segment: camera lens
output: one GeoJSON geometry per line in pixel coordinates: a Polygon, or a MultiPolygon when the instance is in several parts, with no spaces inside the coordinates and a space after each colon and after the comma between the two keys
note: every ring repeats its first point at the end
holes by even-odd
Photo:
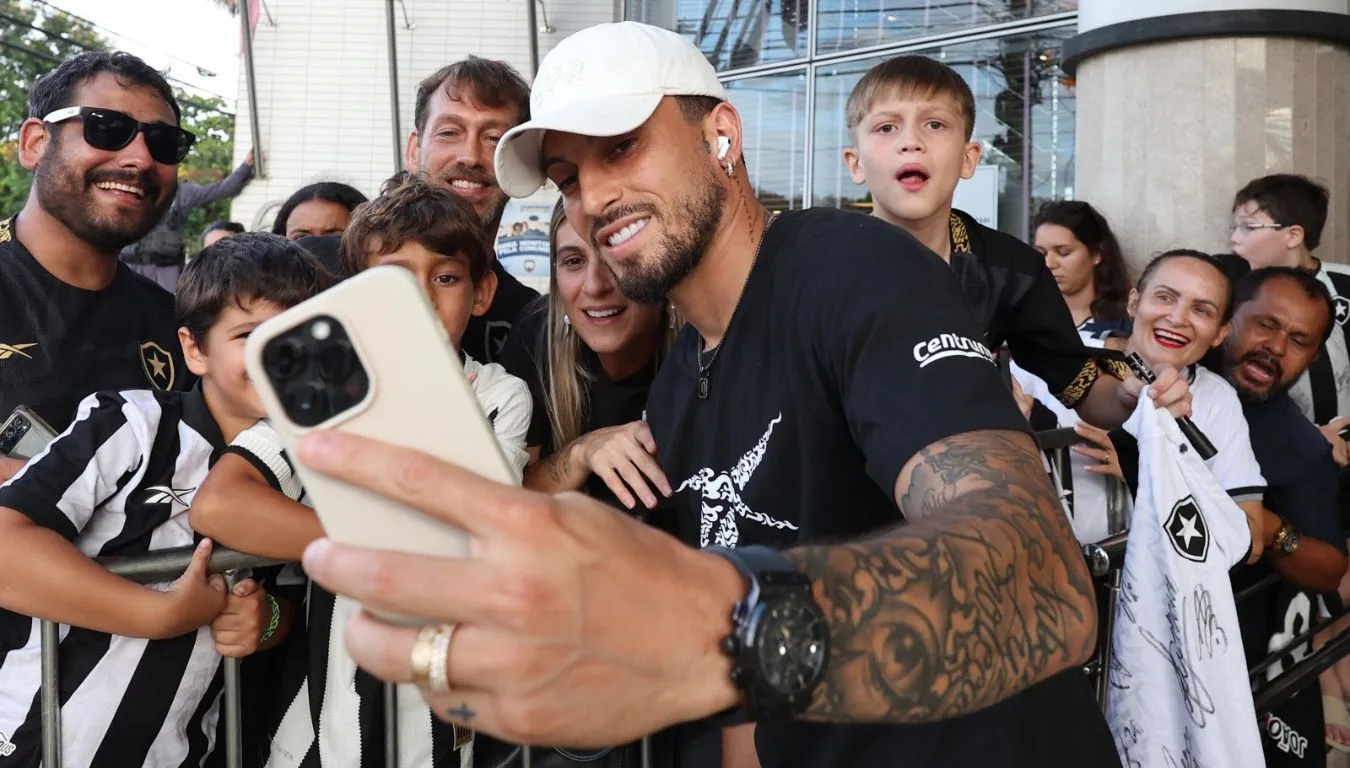
{"type": "Polygon", "coordinates": [[[357,362],[354,350],[350,342],[343,339],[325,341],[320,346],[315,355],[319,373],[323,380],[332,383],[342,383],[350,376],[357,362]]]}
{"type": "Polygon", "coordinates": [[[324,386],[316,382],[306,382],[292,388],[287,392],[286,403],[288,413],[295,422],[303,426],[313,426],[325,420],[331,413],[329,394],[324,386]]]}
{"type": "Polygon", "coordinates": [[[285,338],[268,345],[265,356],[265,366],[272,376],[279,380],[288,380],[299,374],[305,367],[307,355],[305,347],[297,340],[293,338],[285,338]]]}

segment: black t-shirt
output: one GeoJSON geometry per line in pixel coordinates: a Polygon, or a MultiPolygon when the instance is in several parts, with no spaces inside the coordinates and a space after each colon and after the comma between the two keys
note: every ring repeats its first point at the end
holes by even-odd
{"type": "MultiPolygon", "coordinates": [[[[1262,404],[1243,404],[1253,451],[1267,484],[1263,505],[1290,522],[1302,537],[1320,539],[1345,553],[1345,538],[1340,529],[1340,513],[1338,505],[1338,469],[1332,458],[1330,445],[1286,393],[1282,393],[1262,404]]],[[[1310,627],[1317,607],[1317,594],[1282,582],[1255,592],[1237,603],[1240,629],[1249,667],[1258,664],[1270,653],[1283,647],[1310,627]]],[[[1268,766],[1319,766],[1325,764],[1320,686],[1315,679],[1298,696],[1260,719],[1262,740],[1268,766]]],[[[1271,566],[1264,561],[1234,571],[1233,580],[1235,593],[1271,574],[1271,566]]],[[[1254,682],[1261,687],[1312,650],[1310,644],[1304,644],[1254,682]]]]}
{"type": "MultiPolygon", "coordinates": [[[[686,327],[653,386],[647,409],[664,469],[672,484],[682,539],[692,546],[761,544],[778,547],[856,539],[902,522],[892,494],[900,470],[921,448],[955,434],[988,429],[1027,430],[949,268],[903,230],[859,214],[816,208],[783,214],[770,228],[712,369],[707,400],[697,397],[699,333],[686,327]]],[[[757,749],[763,768],[810,767],[1109,766],[1119,764],[1109,731],[1082,672],[1072,669],[977,714],[926,725],[834,725],[799,722],[761,722],[756,729],[757,749]]]]}
{"type": "Polygon", "coordinates": [[[501,362],[502,352],[516,318],[524,306],[539,296],[538,292],[526,286],[502,267],[499,261],[494,260],[492,267],[498,278],[498,285],[491,305],[484,315],[471,317],[466,328],[461,344],[462,350],[474,359],[484,364],[501,362]]]}
{"type": "MultiPolygon", "coordinates": [[[[525,306],[517,318],[500,360],[507,372],[526,381],[532,395],[533,411],[526,442],[529,447],[540,447],[540,458],[546,458],[562,447],[556,444],[549,414],[547,397],[549,369],[545,340],[547,329],[548,296],[540,296],[525,306]]],[[[641,419],[656,370],[656,362],[633,375],[618,381],[608,381],[595,354],[582,345],[580,363],[591,378],[587,391],[587,406],[582,424],[582,435],[607,427],[623,425],[641,419]]],[[[600,478],[592,476],[582,489],[589,495],[617,507],[623,506],[600,478]]]]}
{"type": "Polygon", "coordinates": [[[177,336],[172,295],[119,262],[113,281],[103,290],[90,291],[66,284],[45,270],[17,238],[12,220],[0,222],[0,421],[7,417],[17,405],[27,405],[56,430],[63,430],[74,418],[79,401],[95,391],[133,389],[188,390],[195,379],[185,367],[177,336]]]}
{"type": "MultiPolygon", "coordinates": [[[[1017,365],[1040,378],[1066,407],[1074,407],[1097,379],[1099,370],[1091,351],[1083,344],[1066,303],[1040,253],[1011,235],[983,226],[967,214],[953,209],[950,222],[952,250],[951,266],[991,349],[998,349],[1006,342],[1017,365]]],[[[1128,374],[1118,366],[1104,361],[1100,363],[1123,379],[1128,374]]]]}

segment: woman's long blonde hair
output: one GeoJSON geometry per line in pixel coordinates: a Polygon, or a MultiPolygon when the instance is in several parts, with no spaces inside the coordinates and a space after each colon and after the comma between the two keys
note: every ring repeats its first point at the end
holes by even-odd
{"type": "MultiPolygon", "coordinates": [[[[589,392],[595,376],[582,365],[580,357],[584,344],[577,333],[564,321],[564,305],[558,285],[556,260],[558,234],[561,227],[568,226],[561,198],[553,211],[550,227],[550,255],[551,263],[549,297],[545,330],[545,352],[536,363],[540,366],[540,378],[546,385],[546,400],[553,437],[552,451],[558,450],[580,437],[589,408],[589,392]],[[547,361],[547,376],[541,367],[547,361]]],[[[654,365],[659,365],[668,353],[681,325],[671,306],[667,303],[662,309],[660,320],[663,330],[657,346],[654,365]]]]}

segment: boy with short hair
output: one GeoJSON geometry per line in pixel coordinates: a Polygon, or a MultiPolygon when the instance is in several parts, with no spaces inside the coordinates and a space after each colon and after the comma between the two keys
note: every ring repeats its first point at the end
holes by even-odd
{"type": "Polygon", "coordinates": [[[1236,194],[1232,208],[1233,226],[1231,241],[1233,252],[1245,259],[1253,269],[1276,266],[1318,270],[1321,262],[1311,254],[1318,247],[1327,216],[1329,204],[1329,192],[1327,188],[1303,176],[1292,174],[1272,174],[1252,180],[1236,194]]]}
{"type": "Polygon", "coordinates": [[[1321,427],[1324,435],[1333,445],[1338,464],[1344,468],[1350,465],[1350,452],[1338,434],[1350,420],[1350,382],[1350,274],[1343,265],[1325,263],[1312,253],[1320,244],[1328,213],[1330,195],[1326,188],[1306,177],[1292,174],[1274,174],[1252,180],[1236,194],[1232,208],[1233,224],[1231,243],[1234,254],[1241,257],[1252,270],[1271,266],[1294,267],[1313,273],[1332,295],[1336,328],[1325,344],[1325,354],[1319,355],[1288,392],[1305,416],[1321,427]]]}
{"type": "MultiPolygon", "coordinates": [[[[399,265],[413,274],[423,286],[454,348],[458,351],[469,319],[490,307],[496,282],[481,224],[470,205],[444,189],[413,177],[356,209],[341,244],[341,261],[345,278],[378,265],[399,265]]],[[[290,670],[281,692],[289,704],[274,737],[270,768],[316,765],[359,767],[362,755],[383,755],[383,686],[355,666],[340,642],[332,642],[356,606],[311,584],[306,598],[309,638],[308,661],[290,670]]],[[[324,534],[274,429],[264,420],[237,437],[206,483],[193,510],[192,525],[232,548],[269,557],[299,561],[307,545],[324,534]]],[[[466,374],[518,479],[529,457],[524,446],[533,404],[526,384],[496,364],[482,364],[460,352],[466,374]]],[[[414,686],[398,687],[400,765],[468,766],[473,764],[470,734],[433,717],[414,686]]]]}
{"type": "Polygon", "coordinates": [[[901,227],[950,264],[983,328],[990,348],[997,349],[1006,342],[1019,365],[1046,381],[1056,398],[1094,424],[1108,428],[1119,427],[1132,412],[1138,397],[1120,385],[1131,376],[1124,364],[1093,359],[1076,332],[1071,315],[1042,257],[1033,248],[1009,235],[984,226],[951,205],[958,182],[973,176],[981,156],[981,143],[972,141],[975,117],[974,95],[962,77],[947,65],[924,56],[906,55],[883,61],[865,74],[847,99],[846,118],[853,145],[843,152],[853,182],[867,185],[873,197],[873,215],[901,227]]]}
{"type": "Polygon", "coordinates": [[[321,290],[332,279],[299,247],[273,235],[244,234],[206,248],[184,269],[174,305],[186,364],[201,380],[190,392],[135,390],[97,392],[81,402],[75,422],[0,489],[0,630],[0,766],[37,766],[41,759],[39,618],[63,623],[60,650],[63,749],[65,765],[172,766],[201,763],[214,749],[222,682],[220,656],[243,656],[279,643],[288,622],[287,608],[247,579],[227,594],[220,576],[206,577],[211,542],[193,534],[186,512],[216,456],[264,411],[244,372],[244,338],[258,324],[321,290]],[[110,573],[90,558],[112,555],[133,556],[198,543],[190,568],[176,582],[141,586],[110,573]]]}

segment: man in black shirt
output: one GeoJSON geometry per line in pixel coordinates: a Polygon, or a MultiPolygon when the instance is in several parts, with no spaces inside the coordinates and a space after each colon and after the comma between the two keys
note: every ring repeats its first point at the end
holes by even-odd
{"type": "MultiPolygon", "coordinates": [[[[535,118],[502,138],[496,167],[504,190],[523,198],[549,177],[560,187],[570,224],[588,238],[633,301],[669,299],[690,322],[652,388],[648,411],[662,463],[673,483],[684,545],[580,494],[546,496],[485,482],[425,456],[336,434],[316,434],[299,445],[298,460],[469,529],[477,557],[454,562],[317,543],[305,556],[306,569],[318,582],[371,606],[458,624],[438,685],[423,683],[437,713],[514,741],[590,746],[619,743],[678,722],[705,718],[738,705],[757,723],[756,748],[762,766],[1108,766],[1118,764],[1115,748],[1080,669],[1096,642],[1093,585],[1033,442],[947,266],[899,228],[842,210],[813,209],[785,214],[774,224],[755,197],[742,163],[740,119],[705,57],[678,33],[626,21],[592,27],[561,42],[544,60],[531,101],[535,118]],[[703,541],[727,545],[709,553],[696,549],[703,541]]],[[[348,646],[359,665],[388,680],[424,680],[409,659],[430,654],[420,633],[358,617],[348,626],[348,646]]]]}
{"type": "MultiPolygon", "coordinates": [[[[118,263],[118,251],[148,233],[173,200],[177,183],[175,167],[191,145],[192,136],[178,128],[179,110],[169,86],[155,70],[130,54],[96,52],[74,56],[37,81],[28,97],[29,119],[21,126],[19,161],[34,173],[32,189],[21,213],[0,223],[0,419],[25,404],[58,431],[67,427],[81,398],[95,391],[133,388],[184,389],[190,383],[177,338],[172,295],[118,263]]],[[[11,476],[20,464],[0,456],[0,480],[11,476]]]]}
{"type": "MultiPolygon", "coordinates": [[[[1307,642],[1291,649],[1290,642],[1310,628],[1320,593],[1334,593],[1348,564],[1338,505],[1338,471],[1327,442],[1287,393],[1321,352],[1334,325],[1335,313],[1330,295],[1313,273],[1293,267],[1269,267],[1246,274],[1236,285],[1233,329],[1223,348],[1224,373],[1239,395],[1250,432],[1253,451],[1266,481],[1263,560],[1233,573],[1235,592],[1260,582],[1274,570],[1283,580],[1254,592],[1238,603],[1240,626],[1249,667],[1260,663],[1268,654],[1288,647],[1288,655],[1254,682],[1263,685],[1312,649],[1307,642]]],[[[1261,733],[1268,766],[1324,766],[1322,694],[1315,681],[1293,700],[1262,716],[1261,733]]]]}
{"type": "MultiPolygon", "coordinates": [[[[482,219],[486,237],[494,237],[508,198],[496,184],[494,148],[505,131],[529,119],[529,85],[508,63],[472,56],[436,71],[419,84],[415,104],[414,129],[407,140],[406,163],[411,172],[421,172],[471,203],[482,219]]],[[[540,294],[510,275],[495,258],[492,267],[497,276],[497,287],[491,306],[483,315],[471,317],[463,338],[463,352],[484,364],[498,362],[514,322],[523,307],[540,294]]]]}

